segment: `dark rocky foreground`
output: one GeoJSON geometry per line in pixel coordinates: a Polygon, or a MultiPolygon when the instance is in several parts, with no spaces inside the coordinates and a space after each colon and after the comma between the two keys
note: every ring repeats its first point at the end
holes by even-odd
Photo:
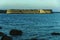
{"type": "Polygon", "coordinates": [[[13,40],[12,37],[6,36],[7,35],[3,36],[2,36],[1,40],[13,40]]]}
{"type": "Polygon", "coordinates": [[[15,36],[20,36],[24,33],[20,30],[13,29],[10,31],[10,35],[15,36]]]}
{"type": "Polygon", "coordinates": [[[0,14],[0,39],[3,40],[60,40],[60,17],[59,19],[60,15],[60,14],[56,13],[52,14],[0,14]]]}

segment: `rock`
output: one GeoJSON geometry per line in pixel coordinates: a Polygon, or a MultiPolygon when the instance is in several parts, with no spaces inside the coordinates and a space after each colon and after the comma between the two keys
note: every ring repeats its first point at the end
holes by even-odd
{"type": "Polygon", "coordinates": [[[38,40],[47,40],[43,38],[41,39],[38,40]]]}
{"type": "Polygon", "coordinates": [[[52,33],[50,34],[52,35],[60,35],[60,33],[54,32],[52,33]]]}
{"type": "Polygon", "coordinates": [[[1,27],[0,27],[1,30],[3,28],[1,27]]]}
{"type": "Polygon", "coordinates": [[[37,40],[37,38],[31,38],[31,40],[37,40]]]}
{"type": "Polygon", "coordinates": [[[8,36],[4,36],[0,39],[3,40],[12,40],[12,38],[8,36]]]}
{"type": "Polygon", "coordinates": [[[0,36],[4,36],[5,34],[2,32],[0,32],[0,36]]]}
{"type": "Polygon", "coordinates": [[[10,35],[15,36],[19,36],[20,34],[20,36],[24,33],[20,30],[13,29],[10,31],[10,35]]]}

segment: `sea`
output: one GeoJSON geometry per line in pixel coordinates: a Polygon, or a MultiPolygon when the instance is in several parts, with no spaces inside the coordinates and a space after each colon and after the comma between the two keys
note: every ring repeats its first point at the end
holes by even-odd
{"type": "MultiPolygon", "coordinates": [[[[37,38],[37,40],[60,40],[60,35],[51,35],[52,32],[56,32],[60,33],[60,13],[56,13],[46,14],[9,14],[1,13],[0,16],[0,27],[2,27],[2,29],[0,29],[0,32],[2,32],[6,34],[8,36],[10,36],[14,39],[12,40],[30,40],[32,38],[37,38]],[[22,30],[23,32],[22,36],[12,36],[9,34],[12,29],[22,30]]],[[[1,36],[0,38],[1,40],[1,36]]]]}

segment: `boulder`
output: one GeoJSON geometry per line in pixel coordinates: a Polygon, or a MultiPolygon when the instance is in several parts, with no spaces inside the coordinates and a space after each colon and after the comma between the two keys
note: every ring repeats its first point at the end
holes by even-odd
{"type": "Polygon", "coordinates": [[[2,32],[0,32],[0,36],[4,36],[5,34],[2,32]]]}
{"type": "Polygon", "coordinates": [[[60,33],[54,32],[52,32],[51,35],[60,35],[60,33]]]}
{"type": "Polygon", "coordinates": [[[12,38],[8,36],[6,36],[6,35],[2,37],[1,40],[12,40],[12,38]]]}
{"type": "Polygon", "coordinates": [[[47,40],[49,39],[42,38],[40,39],[38,40],[47,40]]]}
{"type": "Polygon", "coordinates": [[[36,38],[31,38],[31,40],[39,40],[36,38]]]}
{"type": "Polygon", "coordinates": [[[10,35],[15,36],[19,36],[20,34],[20,36],[24,33],[20,30],[13,29],[10,31],[10,35]]]}
{"type": "Polygon", "coordinates": [[[3,28],[1,27],[0,27],[1,30],[3,28]]]}

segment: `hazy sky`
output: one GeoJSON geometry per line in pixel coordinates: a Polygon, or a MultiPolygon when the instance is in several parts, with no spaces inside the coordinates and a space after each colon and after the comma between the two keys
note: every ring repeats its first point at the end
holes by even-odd
{"type": "Polygon", "coordinates": [[[60,11],[60,0],[0,0],[0,9],[53,9],[55,11],[60,11]]]}

